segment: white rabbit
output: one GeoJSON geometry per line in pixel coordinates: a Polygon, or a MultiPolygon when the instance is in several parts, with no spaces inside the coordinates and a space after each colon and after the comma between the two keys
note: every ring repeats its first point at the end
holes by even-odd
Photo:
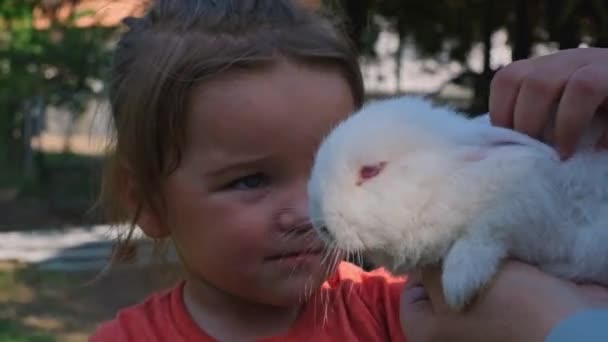
{"type": "Polygon", "coordinates": [[[552,274],[572,280],[608,285],[608,153],[596,151],[591,147],[606,125],[598,120],[588,131],[575,155],[566,161],[561,161],[555,149],[542,142],[515,131],[490,125],[487,116],[473,121],[446,107],[433,106],[429,101],[416,97],[401,97],[370,103],[341,123],[324,139],[317,153],[308,186],[311,218],[317,231],[328,244],[347,251],[363,253],[372,262],[396,274],[408,273],[427,265],[442,263],[442,281],[446,303],[455,310],[462,310],[482,287],[489,283],[503,260],[508,257],[531,263],[552,274]]]}

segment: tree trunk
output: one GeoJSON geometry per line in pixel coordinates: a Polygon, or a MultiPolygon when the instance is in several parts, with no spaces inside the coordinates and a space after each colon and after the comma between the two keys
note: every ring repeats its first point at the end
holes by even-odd
{"type": "Polygon", "coordinates": [[[29,101],[24,112],[23,131],[23,145],[24,149],[23,160],[23,170],[24,178],[28,181],[34,181],[37,177],[39,172],[37,163],[36,154],[41,152],[34,152],[31,146],[32,139],[39,134],[40,121],[43,119],[46,108],[46,102],[43,96],[37,95],[29,101]]]}
{"type": "Polygon", "coordinates": [[[398,95],[401,91],[401,84],[402,76],[401,78],[402,69],[402,65],[403,51],[405,44],[406,35],[405,32],[405,28],[403,28],[403,23],[402,19],[398,19],[397,24],[397,30],[399,42],[395,57],[396,61],[396,80],[397,84],[396,88],[396,92],[398,95]]]}
{"type": "Polygon", "coordinates": [[[569,16],[564,22],[558,22],[559,18],[561,18],[564,5],[564,0],[548,0],[545,2],[547,23],[549,35],[551,40],[557,42],[559,50],[564,49],[575,48],[579,46],[580,42],[580,25],[577,19],[577,15],[569,16]]]}
{"type": "Polygon", "coordinates": [[[559,49],[565,49],[576,48],[580,45],[579,30],[579,26],[575,18],[569,18],[565,24],[558,29],[558,39],[559,49]]]}
{"type": "Polygon", "coordinates": [[[342,0],[341,5],[347,17],[348,25],[348,31],[347,31],[349,38],[360,52],[361,48],[361,37],[366,24],[369,5],[369,0],[342,0]]]}
{"type": "Polygon", "coordinates": [[[475,79],[474,98],[470,108],[470,114],[474,116],[487,112],[488,110],[489,87],[493,73],[491,66],[491,53],[492,45],[491,40],[494,29],[494,24],[492,15],[494,8],[494,0],[487,0],[485,3],[485,15],[481,22],[483,49],[483,70],[481,75],[475,79]]]}
{"type": "Polygon", "coordinates": [[[530,56],[532,43],[531,30],[529,11],[529,0],[518,0],[515,9],[515,21],[513,29],[513,38],[512,61],[515,61],[528,58],[530,56]]]}

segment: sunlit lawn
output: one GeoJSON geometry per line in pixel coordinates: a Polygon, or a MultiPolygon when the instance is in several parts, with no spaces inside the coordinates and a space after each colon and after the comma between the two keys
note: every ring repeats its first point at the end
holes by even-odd
{"type": "Polygon", "coordinates": [[[20,324],[14,320],[0,320],[0,341],[5,342],[50,342],[59,341],[51,333],[45,332],[32,332],[31,328],[20,324]]]}
{"type": "Polygon", "coordinates": [[[31,266],[12,263],[0,263],[0,342],[16,342],[87,341],[88,337],[98,323],[112,317],[119,308],[136,303],[152,291],[166,287],[174,278],[175,274],[156,269],[126,268],[113,271],[107,276],[93,283],[89,283],[97,273],[90,272],[70,273],[51,271],[43,271],[31,266]]]}
{"type": "MultiPolygon", "coordinates": [[[[20,264],[13,262],[0,261],[0,342],[69,342],[86,341],[98,323],[112,318],[119,309],[139,302],[153,291],[166,287],[175,280],[176,274],[171,266],[148,268],[129,266],[122,267],[91,283],[98,271],[84,272],[70,272],[44,271],[33,265],[20,264]]],[[[82,225],[88,220],[97,220],[95,215],[89,215],[99,190],[100,170],[99,156],[87,154],[64,153],[59,150],[45,150],[40,154],[35,155],[36,172],[34,181],[23,180],[23,171],[16,165],[10,169],[5,162],[0,170],[0,230],[34,230],[58,227],[62,225],[82,225]],[[20,189],[18,197],[10,198],[15,189],[20,189]]]]}

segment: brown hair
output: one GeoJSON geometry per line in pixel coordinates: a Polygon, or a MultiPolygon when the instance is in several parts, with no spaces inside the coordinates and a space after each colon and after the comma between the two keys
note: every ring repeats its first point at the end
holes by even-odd
{"type": "Polygon", "coordinates": [[[185,105],[191,88],[206,78],[236,67],[254,67],[271,62],[279,57],[310,65],[335,65],[350,84],[356,105],[360,107],[364,96],[363,84],[356,54],[339,27],[323,16],[292,4],[290,0],[158,0],[150,6],[148,12],[141,18],[124,20],[128,28],[119,41],[114,56],[110,92],[115,138],[103,176],[101,202],[111,223],[130,222],[131,226],[126,237],[118,246],[127,246],[137,220],[143,206],[152,208],[162,220],[164,208],[161,191],[164,180],[179,164],[184,143],[185,105]],[[138,205],[134,212],[124,206],[125,179],[124,174],[128,170],[136,184],[138,205]]]}

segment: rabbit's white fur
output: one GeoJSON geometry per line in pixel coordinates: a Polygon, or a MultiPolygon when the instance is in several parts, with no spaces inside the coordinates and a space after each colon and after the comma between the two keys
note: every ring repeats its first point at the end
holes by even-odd
{"type": "Polygon", "coordinates": [[[483,286],[491,280],[504,257],[512,257],[537,265],[546,271],[568,279],[608,285],[608,153],[595,151],[589,147],[599,136],[603,123],[597,122],[585,136],[577,153],[562,163],[553,147],[515,131],[492,126],[486,116],[472,120],[446,107],[438,107],[419,97],[400,97],[370,103],[341,123],[327,136],[318,150],[308,186],[311,219],[321,236],[336,247],[353,252],[362,252],[374,263],[385,267],[396,274],[408,273],[427,265],[442,263],[442,278],[446,301],[453,309],[461,310],[483,286]],[[383,162],[387,164],[377,176],[357,186],[360,167],[383,162]]]}

